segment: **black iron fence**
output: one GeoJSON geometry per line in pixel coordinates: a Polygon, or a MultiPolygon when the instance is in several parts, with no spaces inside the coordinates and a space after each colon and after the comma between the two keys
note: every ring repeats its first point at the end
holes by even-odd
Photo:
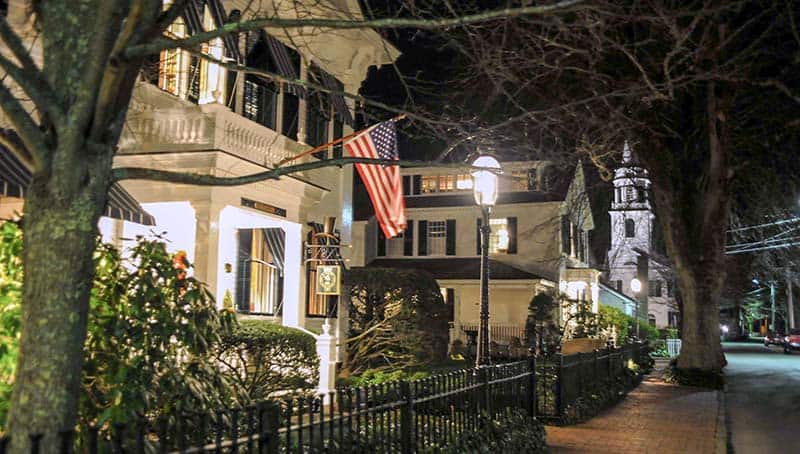
{"type": "Polygon", "coordinates": [[[608,389],[611,384],[625,375],[630,362],[643,366],[648,353],[647,343],[637,342],[617,348],[607,348],[585,353],[577,353],[569,355],[557,354],[537,361],[537,404],[536,413],[541,419],[558,422],[564,417],[566,409],[575,404],[577,399],[604,389],[608,389]]]}
{"type": "MultiPolygon", "coordinates": [[[[127,426],[119,425],[80,429],[47,439],[35,434],[28,439],[31,453],[51,451],[96,453],[159,452],[197,453],[201,452],[316,453],[362,452],[377,453],[408,453],[434,451],[456,444],[464,432],[474,432],[489,421],[500,421],[518,410],[533,417],[536,407],[536,361],[530,359],[513,363],[457,371],[415,381],[399,381],[363,387],[342,388],[330,395],[265,403],[242,409],[230,409],[212,414],[185,415],[176,420],[127,426]]],[[[10,440],[6,438],[0,440],[0,454],[4,454],[10,440]]]]}

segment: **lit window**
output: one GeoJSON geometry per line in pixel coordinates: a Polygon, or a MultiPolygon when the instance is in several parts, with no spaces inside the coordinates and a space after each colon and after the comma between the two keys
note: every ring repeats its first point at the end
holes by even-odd
{"type": "Polygon", "coordinates": [[[429,255],[445,255],[446,251],[446,240],[447,234],[446,221],[428,221],[428,237],[427,246],[429,255]]]}
{"type": "Polygon", "coordinates": [[[237,261],[236,294],[237,308],[240,312],[273,315],[279,307],[283,291],[283,278],[280,270],[283,266],[282,257],[283,251],[279,250],[284,240],[284,232],[280,229],[240,229],[238,233],[239,257],[237,261]]]}
{"type": "Polygon", "coordinates": [[[456,188],[459,190],[471,190],[473,187],[473,180],[471,175],[467,174],[459,174],[457,177],[456,188]]]}
{"type": "Polygon", "coordinates": [[[491,229],[489,241],[489,252],[492,253],[504,252],[508,250],[509,242],[508,222],[506,218],[502,218],[498,219],[490,219],[490,225],[491,229]]]}
{"type": "Polygon", "coordinates": [[[456,175],[439,175],[439,186],[438,188],[439,192],[447,192],[455,190],[455,185],[456,175]]]}
{"type": "Polygon", "coordinates": [[[431,193],[436,192],[437,184],[437,176],[421,176],[421,193],[431,193]]]}
{"type": "Polygon", "coordinates": [[[536,173],[535,169],[517,170],[512,171],[512,191],[520,192],[521,191],[529,191],[536,190],[536,173]]]}
{"type": "MultiPolygon", "coordinates": [[[[188,90],[188,79],[187,75],[190,67],[190,58],[188,53],[180,49],[170,49],[161,52],[159,68],[159,88],[175,95],[184,97],[188,90]]],[[[186,25],[180,17],[167,28],[166,33],[170,38],[178,39],[187,37],[186,25]]]]}

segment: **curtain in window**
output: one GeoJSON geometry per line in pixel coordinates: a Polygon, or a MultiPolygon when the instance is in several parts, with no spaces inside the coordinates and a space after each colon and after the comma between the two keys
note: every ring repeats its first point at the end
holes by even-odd
{"type": "MultiPolygon", "coordinates": [[[[227,23],[227,17],[223,6],[220,0],[206,0],[209,11],[217,27],[221,27],[227,23]]],[[[225,45],[226,54],[237,62],[242,63],[243,59],[238,47],[236,35],[228,33],[222,37],[225,45]]]]}
{"type": "Polygon", "coordinates": [[[281,276],[284,274],[285,262],[285,234],[282,228],[268,228],[263,229],[266,243],[269,251],[273,259],[273,263],[278,269],[281,276]]]}

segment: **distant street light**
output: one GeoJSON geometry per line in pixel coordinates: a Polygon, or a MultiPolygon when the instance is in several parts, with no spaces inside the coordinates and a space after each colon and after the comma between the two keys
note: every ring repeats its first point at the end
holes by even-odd
{"type": "Polygon", "coordinates": [[[488,259],[490,227],[489,216],[491,208],[496,203],[498,192],[498,177],[501,167],[498,161],[494,157],[484,155],[477,158],[472,165],[476,170],[472,171],[474,196],[476,203],[482,208],[481,241],[480,316],[479,339],[476,361],[477,367],[490,364],[489,339],[489,265],[488,259]]]}
{"type": "Polygon", "coordinates": [[[634,293],[635,297],[635,330],[637,341],[640,335],[640,331],[639,324],[640,326],[639,313],[639,293],[641,292],[642,286],[641,281],[637,278],[631,279],[631,289],[634,293]]]}

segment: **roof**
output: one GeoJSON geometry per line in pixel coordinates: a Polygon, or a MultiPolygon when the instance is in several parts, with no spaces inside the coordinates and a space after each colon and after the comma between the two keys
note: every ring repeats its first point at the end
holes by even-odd
{"type": "MultiPolygon", "coordinates": [[[[424,270],[436,279],[441,280],[473,279],[477,281],[480,277],[480,258],[467,258],[451,257],[453,258],[400,259],[382,258],[374,260],[367,265],[367,267],[375,267],[424,270]]],[[[490,279],[503,280],[527,280],[542,279],[542,277],[496,260],[489,260],[490,272],[490,279]]]]}

